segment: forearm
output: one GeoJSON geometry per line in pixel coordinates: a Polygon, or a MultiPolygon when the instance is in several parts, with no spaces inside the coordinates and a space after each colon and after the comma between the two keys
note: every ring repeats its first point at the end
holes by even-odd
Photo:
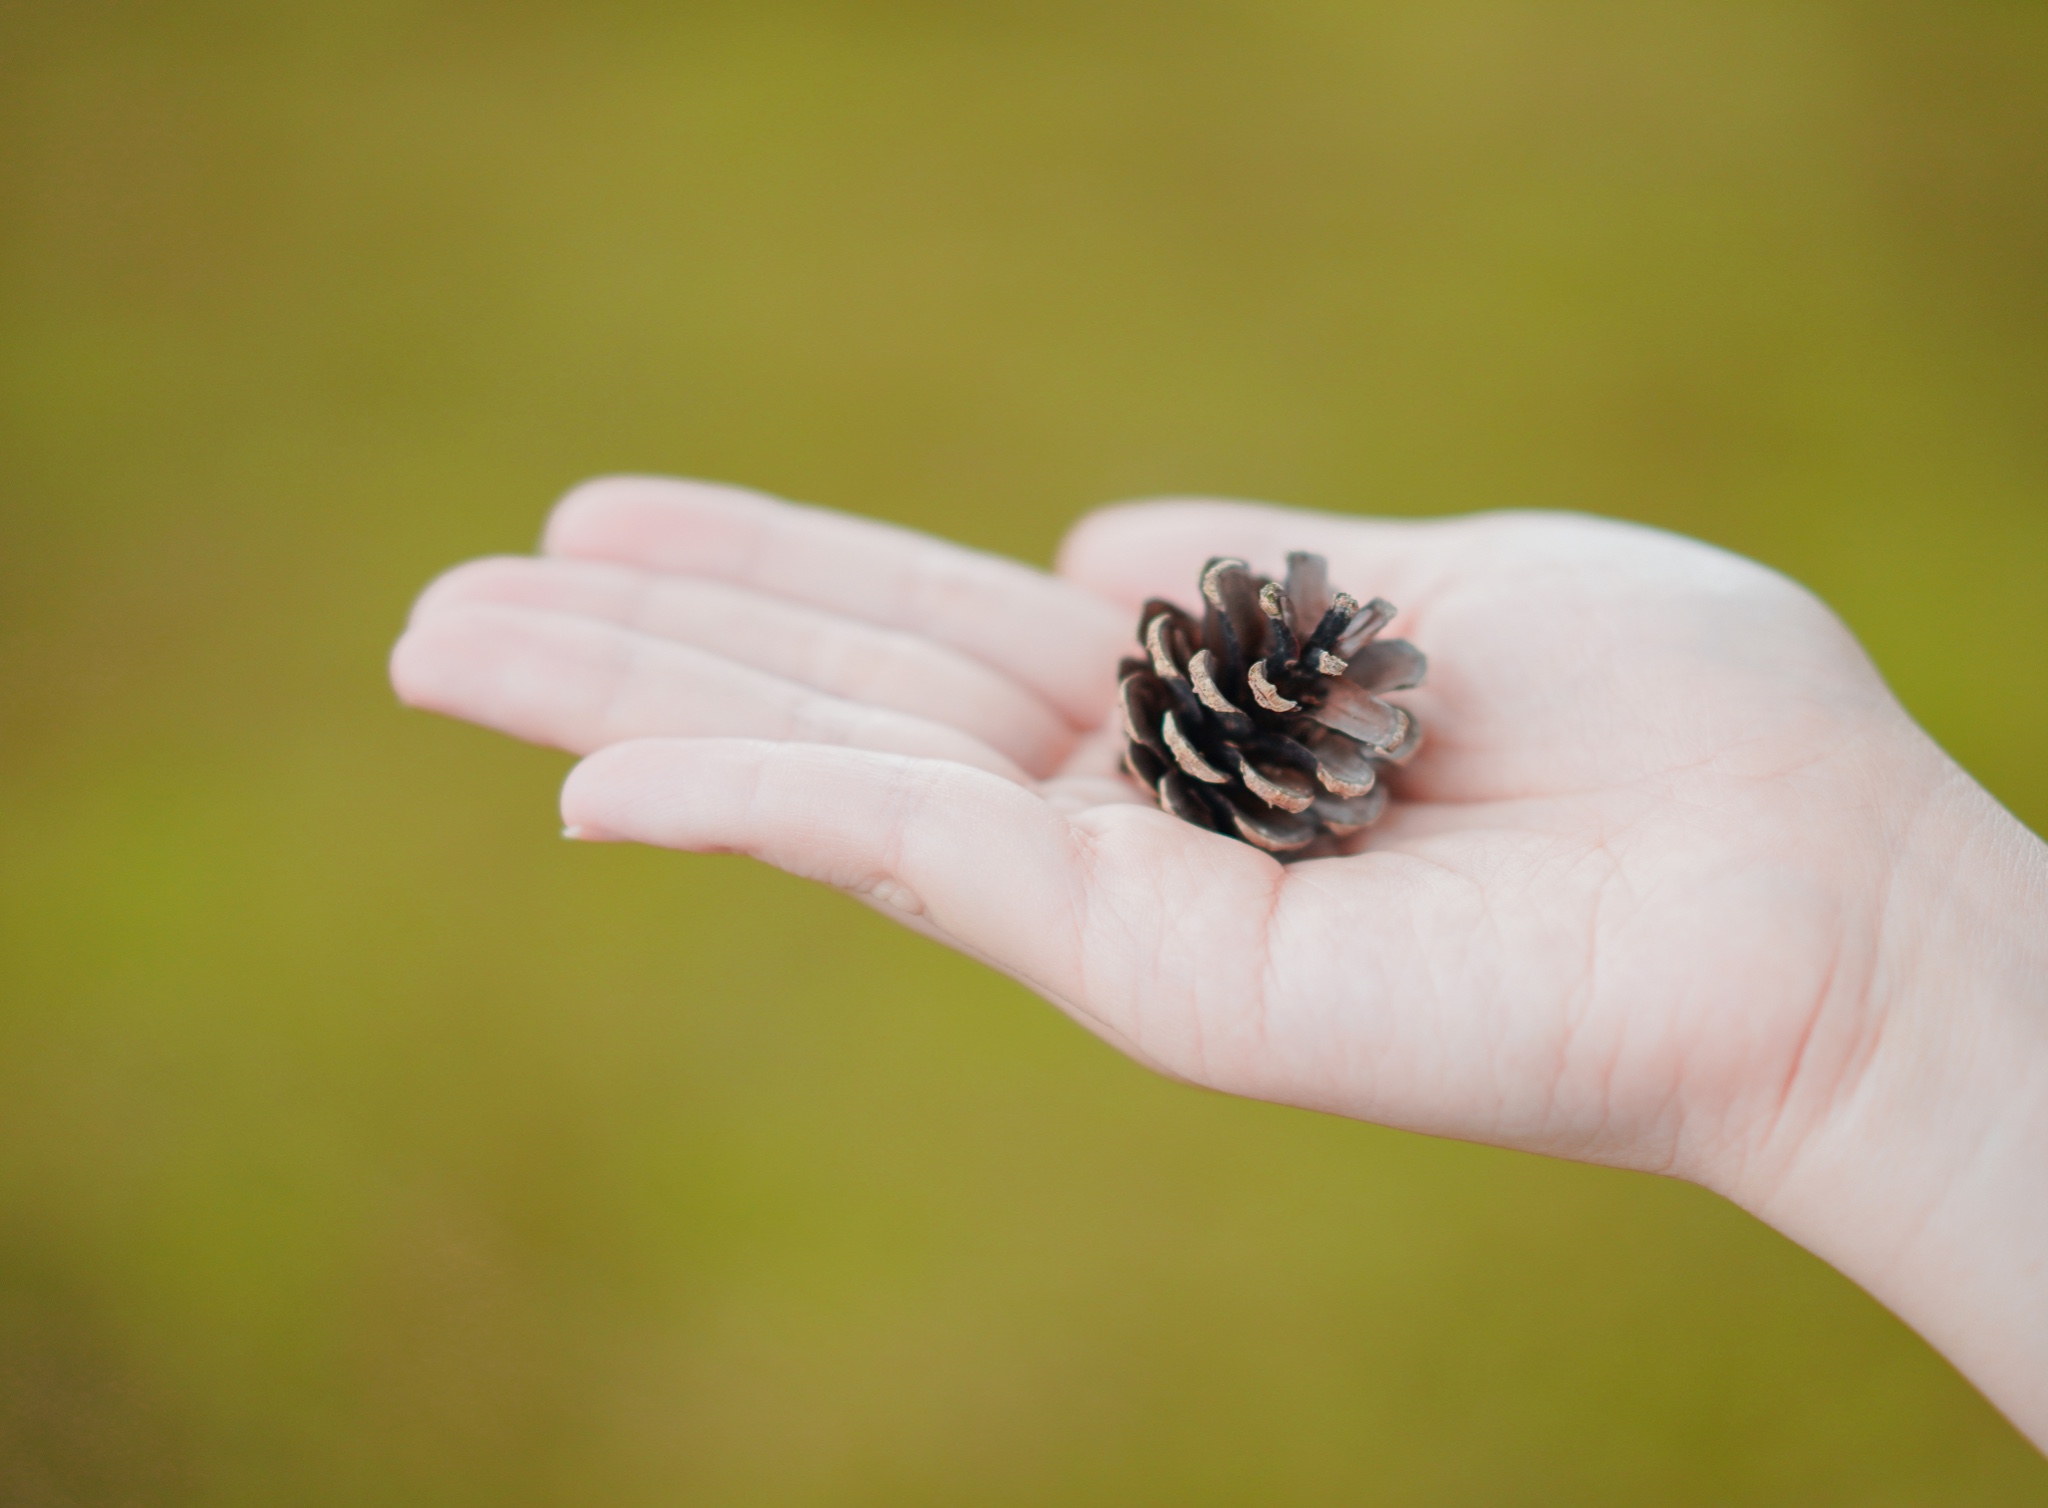
{"type": "Polygon", "coordinates": [[[1867,1059],[1828,1120],[1754,1211],[1852,1277],[1934,1344],[2038,1445],[2048,1450],[2048,847],[1958,774],[1931,829],[1901,856],[1885,912],[1887,931],[1867,1059]]]}

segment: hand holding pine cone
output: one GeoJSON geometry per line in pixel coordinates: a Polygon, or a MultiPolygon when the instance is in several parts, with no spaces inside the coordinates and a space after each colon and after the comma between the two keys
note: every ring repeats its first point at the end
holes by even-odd
{"type": "Polygon", "coordinates": [[[1423,655],[1407,641],[1376,639],[1396,610],[1381,598],[1365,603],[1329,588],[1324,556],[1290,553],[1285,586],[1254,574],[1241,559],[1209,560],[1199,580],[1206,611],[1200,622],[1174,604],[1155,599],[1144,604],[1138,633],[1147,655],[1121,664],[1120,701],[1127,734],[1126,769],[1155,794],[1163,809],[1195,825],[1243,840],[1286,859],[1336,852],[1336,840],[1361,831],[1379,817],[1387,798],[1377,771],[1408,759],[1420,743],[1421,727],[1409,712],[1379,699],[1379,693],[1418,685],[1427,669],[1423,655]]]}
{"type": "MultiPolygon", "coordinates": [[[[1611,521],[1516,513],[1398,524],[1210,502],[1126,506],[1087,522],[1063,551],[1063,580],[904,531],[712,485],[627,479],[586,487],[556,514],[542,560],[478,562],[424,596],[392,665],[406,700],[587,754],[563,794],[573,835],[753,856],[842,888],[1030,986],[1138,1060],[1198,1084],[1422,1131],[1686,1176],[1756,1209],[1870,1286],[2048,1445],[2048,1307],[2041,1303],[2048,1057],[2040,981],[2048,977],[2048,851],[1914,726],[1837,619],[1783,577],[1692,542],[1611,521]],[[1127,782],[1101,779],[1101,677],[1157,564],[1221,537],[1252,547],[1313,536],[1426,592],[1434,641],[1459,657],[1457,748],[1440,749],[1414,810],[1369,856],[1284,871],[1130,807],[1127,782]],[[1525,608],[1533,579],[1577,608],[1534,638],[1525,608]]],[[[1294,556],[1282,590],[1230,559],[1203,571],[1204,622],[1159,601],[1143,610],[1146,656],[1124,665],[1129,767],[1171,811],[1287,858],[1327,851],[1381,810],[1384,767],[1415,747],[1413,720],[1379,695],[1421,678],[1421,655],[1377,638],[1393,610],[1329,595],[1319,558],[1294,556]]]]}

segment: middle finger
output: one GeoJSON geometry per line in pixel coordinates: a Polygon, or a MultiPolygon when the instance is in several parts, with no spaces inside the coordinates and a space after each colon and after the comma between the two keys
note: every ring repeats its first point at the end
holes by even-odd
{"type": "Polygon", "coordinates": [[[1047,774],[1059,766],[1076,742],[1072,726],[1038,695],[990,667],[937,642],[720,582],[592,561],[508,557],[475,561],[447,573],[424,593],[412,616],[416,623],[457,606],[485,604],[530,608],[604,621],[700,649],[848,701],[883,707],[957,728],[1001,752],[1031,774],[1047,774]]]}

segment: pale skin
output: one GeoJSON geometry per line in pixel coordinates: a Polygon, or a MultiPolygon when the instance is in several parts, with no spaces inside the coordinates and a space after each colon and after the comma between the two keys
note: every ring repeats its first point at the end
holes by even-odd
{"type": "Polygon", "coordinates": [[[1842,624],[1809,593],[1763,567],[1674,535],[1571,515],[1501,513],[1429,522],[1380,521],[1226,502],[1153,502],[1101,510],[1068,535],[1055,575],[900,529],[712,484],[621,477],[578,488],[554,512],[540,557],[473,561],[427,589],[393,658],[393,681],[406,701],[582,755],[561,801],[571,836],[746,854],[854,894],[905,925],[1004,971],[1143,1064],[1207,1087],[1442,1135],[1684,1177],[1723,1194],[1836,1265],[1928,1337],[2037,1443],[2048,1447],[2048,852],[1907,717],[1842,624]],[[1300,548],[1327,554],[1334,584],[1403,609],[1391,629],[1430,655],[1426,686],[1395,695],[1429,730],[1386,815],[1347,855],[1289,864],[1166,816],[1118,772],[1113,677],[1148,595],[1189,603],[1204,559],[1230,553],[1269,573],[1300,548]]]}

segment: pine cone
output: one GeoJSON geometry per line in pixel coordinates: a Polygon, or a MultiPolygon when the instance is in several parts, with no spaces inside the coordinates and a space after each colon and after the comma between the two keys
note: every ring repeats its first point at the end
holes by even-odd
{"type": "Polygon", "coordinates": [[[1156,599],[1144,604],[1139,635],[1147,654],[1121,663],[1120,701],[1129,740],[1124,761],[1131,774],[1155,793],[1163,809],[1197,826],[1241,839],[1286,859],[1336,851],[1336,839],[1361,831],[1379,816],[1387,799],[1379,769],[1403,762],[1420,744],[1421,727],[1408,712],[1379,699],[1378,693],[1418,685],[1426,672],[1425,657],[1407,641],[1375,639],[1396,611],[1380,598],[1364,604],[1328,588],[1326,560],[1317,554],[1289,554],[1285,589],[1232,558],[1211,559],[1199,579],[1207,609],[1200,623],[1176,605],[1156,599]]]}

